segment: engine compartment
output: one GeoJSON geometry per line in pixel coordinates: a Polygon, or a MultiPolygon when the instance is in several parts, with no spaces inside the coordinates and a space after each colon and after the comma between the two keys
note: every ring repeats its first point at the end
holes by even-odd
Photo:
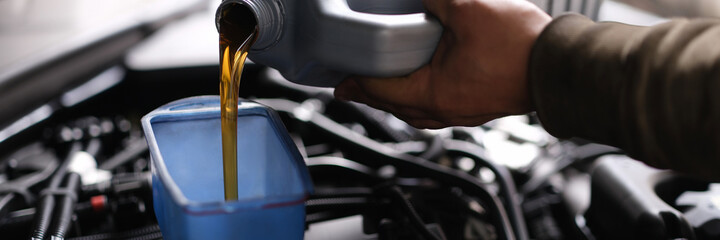
{"type": "MultiPolygon", "coordinates": [[[[240,97],[269,106],[277,111],[308,166],[315,190],[305,203],[307,213],[305,239],[716,239],[720,238],[720,184],[697,180],[668,171],[653,169],[624,155],[621,150],[579,139],[557,139],[548,134],[533,115],[505,117],[477,127],[456,127],[437,130],[416,130],[390,114],[366,106],[333,99],[332,89],[300,86],[283,79],[277,71],[251,63],[245,70],[240,89],[240,97]]],[[[144,42],[160,41],[161,48],[146,45],[91,65],[58,65],[42,76],[51,80],[60,67],[76,71],[70,85],[55,89],[61,93],[30,99],[36,104],[31,107],[18,103],[22,108],[2,117],[0,133],[0,235],[5,239],[26,239],[40,232],[47,236],[61,234],[66,239],[162,239],[153,210],[148,147],[141,131],[140,118],[157,107],[180,98],[201,95],[218,95],[218,67],[211,62],[197,62],[198,57],[183,58],[171,55],[148,62],[142,56],[174,51],[178,41],[177,35],[169,34],[170,42],[150,38],[144,42]],[[87,171],[79,175],[81,183],[65,174],[65,168],[76,158],[92,159],[87,171]]],[[[100,51],[102,44],[82,51],[100,51]]],[[[85,58],[71,53],[68,58],[85,58]]]]}
{"type": "MultiPolygon", "coordinates": [[[[270,107],[279,112],[294,141],[305,158],[316,190],[306,202],[306,239],[635,239],[715,239],[720,210],[712,204],[718,198],[717,185],[650,168],[621,154],[618,149],[586,142],[579,139],[558,140],[544,132],[533,116],[519,116],[500,119],[476,128],[451,128],[431,131],[414,129],[387,113],[363,105],[335,100],[328,89],[310,88],[293,84],[281,79],[275,71],[252,64],[246,71],[240,95],[270,107]],[[506,154],[523,148],[526,155],[506,154]],[[513,159],[522,163],[504,164],[505,159],[513,159]]],[[[196,78],[212,78],[217,71],[215,67],[137,71],[116,67],[113,71],[122,71],[123,80],[105,91],[71,107],[60,109],[45,120],[4,141],[1,168],[3,200],[0,232],[11,239],[27,237],[36,225],[39,202],[51,180],[53,168],[72,158],[71,152],[83,151],[93,156],[100,168],[108,173],[92,184],[83,184],[77,191],[77,201],[70,216],[71,226],[67,233],[68,239],[109,239],[131,237],[160,237],[152,209],[147,147],[139,126],[139,118],[153,108],[183,96],[212,94],[217,91],[213,83],[199,88],[196,78]]],[[[52,217],[63,215],[53,211],[52,217]]]]}

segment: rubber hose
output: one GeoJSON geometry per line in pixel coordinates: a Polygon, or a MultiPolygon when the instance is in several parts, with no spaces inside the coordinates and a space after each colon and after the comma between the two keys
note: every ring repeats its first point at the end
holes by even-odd
{"type": "Polygon", "coordinates": [[[438,236],[431,232],[425,225],[423,221],[417,212],[407,198],[403,194],[400,188],[396,186],[390,186],[387,190],[393,198],[395,198],[399,204],[408,216],[413,227],[416,228],[426,240],[444,240],[443,236],[438,236]]]}
{"type": "Polygon", "coordinates": [[[52,177],[49,185],[44,191],[49,194],[43,195],[38,204],[36,218],[31,237],[34,240],[43,240],[50,224],[51,217],[55,202],[54,195],[50,193],[57,191],[67,171],[67,167],[69,164],[71,159],[75,153],[80,150],[82,146],[79,142],[74,142],[71,146],[65,161],[62,162],[52,177]]]}
{"type": "Polygon", "coordinates": [[[74,213],[74,207],[77,201],[77,194],[80,187],[80,175],[76,173],[72,172],[68,174],[65,187],[67,194],[59,196],[58,204],[56,207],[56,213],[52,221],[55,223],[55,229],[51,231],[53,239],[64,239],[66,233],[70,226],[72,222],[72,217],[74,213]]]}
{"type": "Polygon", "coordinates": [[[105,233],[80,237],[70,238],[67,240],[100,240],[123,239],[157,239],[161,237],[160,229],[158,225],[149,226],[130,230],[122,232],[110,233],[105,233]]]}
{"type": "Polygon", "coordinates": [[[517,198],[519,195],[516,188],[511,174],[507,168],[487,160],[483,153],[483,149],[474,144],[457,140],[445,140],[445,149],[450,153],[458,154],[462,156],[471,158],[475,163],[473,174],[476,174],[480,167],[485,167],[492,171],[496,175],[496,180],[500,186],[501,191],[500,192],[508,203],[506,206],[506,210],[509,218],[514,227],[516,237],[520,240],[524,240],[529,239],[526,226],[521,207],[521,204],[517,198]]]}
{"type": "Polygon", "coordinates": [[[498,197],[489,192],[485,184],[480,182],[474,177],[464,172],[435,164],[407,154],[398,152],[384,145],[366,137],[362,136],[324,116],[320,114],[311,114],[309,118],[298,118],[292,114],[301,106],[297,103],[281,99],[255,99],[261,103],[271,107],[277,111],[289,113],[295,120],[308,123],[312,126],[317,128],[319,134],[326,134],[339,149],[352,155],[362,153],[365,157],[361,163],[373,166],[390,164],[409,172],[414,172],[419,175],[437,179],[446,184],[455,185],[472,195],[474,194],[485,203],[493,222],[497,225],[500,238],[513,240],[517,238],[504,206],[498,197]]]}
{"type": "Polygon", "coordinates": [[[35,226],[32,235],[31,240],[43,240],[45,236],[47,229],[50,225],[50,221],[55,199],[52,195],[45,195],[40,201],[36,208],[38,211],[35,217],[35,226]]]}

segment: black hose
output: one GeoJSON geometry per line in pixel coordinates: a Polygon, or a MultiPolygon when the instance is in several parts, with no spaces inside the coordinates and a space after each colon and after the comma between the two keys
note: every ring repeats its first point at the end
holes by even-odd
{"type": "Polygon", "coordinates": [[[54,200],[55,202],[54,196],[48,195],[42,197],[38,204],[36,208],[38,212],[35,216],[35,221],[34,225],[31,240],[43,240],[45,236],[48,226],[49,228],[52,213],[51,209],[52,210],[54,206],[54,200]]]}
{"type": "MultiPolygon", "coordinates": [[[[7,214],[7,216],[0,225],[0,232],[2,232],[6,229],[11,229],[22,226],[27,226],[31,224],[35,218],[36,212],[36,208],[28,208],[25,209],[14,211],[7,214]]],[[[77,203],[73,211],[75,215],[92,213],[94,211],[90,202],[77,203]]]]}
{"type": "Polygon", "coordinates": [[[356,133],[349,129],[320,114],[314,112],[309,116],[298,118],[293,115],[296,109],[301,108],[300,104],[291,101],[279,99],[258,99],[256,101],[288,114],[298,121],[307,122],[318,129],[318,134],[327,134],[333,144],[349,156],[356,155],[366,156],[355,161],[371,166],[394,165],[397,169],[436,179],[446,184],[457,186],[470,195],[478,197],[486,206],[494,223],[499,229],[498,234],[501,239],[515,239],[515,235],[502,202],[488,190],[484,183],[462,171],[445,167],[408,154],[402,153],[366,137],[356,133]]]}
{"type": "Polygon", "coordinates": [[[406,141],[410,140],[417,131],[411,132],[405,132],[399,131],[395,129],[386,123],[388,119],[392,117],[392,115],[380,110],[361,104],[350,102],[338,102],[343,105],[344,105],[342,109],[345,110],[349,109],[353,110],[361,115],[364,121],[359,121],[362,122],[368,123],[378,130],[383,134],[391,141],[398,142],[406,141]]]}
{"type": "Polygon", "coordinates": [[[557,173],[561,172],[570,167],[578,167],[581,165],[591,165],[592,161],[604,155],[611,154],[625,154],[622,150],[617,148],[605,145],[592,143],[579,146],[569,143],[562,146],[566,153],[557,158],[553,163],[552,170],[545,172],[544,170],[543,174],[535,174],[521,186],[521,193],[528,194],[540,188],[549,178],[557,173]]]}
{"type": "Polygon", "coordinates": [[[147,240],[156,239],[160,239],[162,236],[159,225],[153,225],[140,228],[130,230],[122,232],[110,233],[105,233],[80,237],[68,238],[68,240],[107,240],[124,239],[147,240]]]}
{"type": "Polygon", "coordinates": [[[97,156],[100,152],[102,149],[102,142],[100,139],[96,138],[91,138],[88,142],[86,147],[84,151],[88,153],[93,156],[97,156]]]}
{"type": "Polygon", "coordinates": [[[66,159],[58,167],[52,177],[49,186],[41,192],[42,196],[37,207],[36,206],[37,213],[35,216],[35,221],[31,235],[31,239],[36,240],[44,240],[48,227],[49,227],[52,213],[55,203],[55,199],[53,192],[57,191],[67,172],[67,167],[74,154],[81,149],[81,144],[78,142],[74,142],[71,146],[66,159]]]}
{"type": "Polygon", "coordinates": [[[313,213],[307,213],[305,220],[306,224],[311,224],[328,221],[329,220],[337,219],[351,216],[358,215],[362,213],[362,209],[357,210],[351,209],[342,209],[344,210],[326,211],[319,212],[313,213]]]}
{"type": "Polygon", "coordinates": [[[99,169],[107,170],[111,170],[123,165],[135,159],[148,151],[148,146],[146,140],[143,138],[137,138],[127,146],[127,147],[116,154],[98,166],[99,169]]]}
{"type": "Polygon", "coordinates": [[[65,193],[58,195],[58,204],[56,207],[54,216],[52,221],[55,225],[53,230],[49,231],[52,233],[52,238],[59,240],[63,239],[72,222],[72,218],[74,211],[74,207],[77,201],[77,195],[81,182],[80,175],[71,171],[67,177],[65,187],[61,190],[65,193]]]}
{"type": "Polygon", "coordinates": [[[445,150],[443,147],[443,142],[441,137],[436,135],[434,136],[433,136],[428,145],[427,148],[419,157],[428,160],[435,161],[441,157],[442,157],[445,152],[445,150]]]}
{"type": "Polygon", "coordinates": [[[335,198],[358,197],[368,197],[372,195],[372,189],[365,187],[346,187],[342,188],[315,188],[313,193],[309,197],[310,199],[325,198],[335,198]]]}
{"type": "MultiPolygon", "coordinates": [[[[444,145],[449,154],[459,154],[465,157],[471,158],[475,163],[475,167],[472,169],[479,169],[479,167],[485,167],[492,171],[496,176],[496,180],[500,186],[501,191],[500,192],[508,203],[506,209],[516,235],[519,240],[529,239],[526,224],[518,197],[519,197],[514,181],[511,174],[508,169],[504,167],[487,160],[484,156],[484,152],[482,148],[476,145],[467,142],[455,140],[445,140],[444,145]]],[[[477,175],[477,172],[472,173],[477,175]]]]}
{"type": "Polygon", "coordinates": [[[155,232],[144,235],[129,238],[126,240],[155,240],[162,239],[162,233],[158,231],[159,232],[155,232]]]}
{"type": "Polygon", "coordinates": [[[383,189],[382,190],[390,195],[401,208],[405,213],[409,217],[411,225],[421,234],[421,236],[427,240],[444,240],[444,236],[438,236],[431,232],[425,225],[423,221],[408,199],[404,196],[402,190],[397,186],[390,186],[383,189]]]}
{"type": "Polygon", "coordinates": [[[367,176],[370,178],[377,178],[377,174],[374,169],[356,162],[343,158],[339,157],[327,156],[320,156],[318,157],[313,157],[307,158],[305,162],[309,168],[324,166],[328,166],[337,167],[355,172],[362,175],[367,176]]]}
{"type": "Polygon", "coordinates": [[[353,209],[358,208],[365,208],[369,206],[369,202],[367,198],[357,197],[353,197],[349,198],[328,198],[314,199],[310,199],[306,201],[306,211],[309,213],[313,213],[322,211],[333,210],[342,209],[340,210],[351,208],[353,209]]]}
{"type": "Polygon", "coordinates": [[[345,188],[316,188],[313,193],[309,197],[305,204],[306,208],[306,224],[310,224],[318,222],[350,216],[360,214],[368,208],[372,206],[369,199],[373,193],[372,189],[361,187],[347,187],[345,188]]]}

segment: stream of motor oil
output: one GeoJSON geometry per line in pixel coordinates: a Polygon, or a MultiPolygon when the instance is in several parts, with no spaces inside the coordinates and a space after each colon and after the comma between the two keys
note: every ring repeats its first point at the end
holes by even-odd
{"type": "Polygon", "coordinates": [[[240,11],[240,12],[230,9],[222,15],[228,20],[223,22],[219,25],[220,41],[220,65],[221,70],[220,83],[221,117],[222,146],[223,164],[224,192],[226,201],[238,200],[237,155],[237,121],[238,99],[239,86],[244,65],[248,52],[255,40],[257,35],[257,27],[253,17],[249,12],[240,11]],[[249,14],[251,19],[247,18],[249,14]]]}

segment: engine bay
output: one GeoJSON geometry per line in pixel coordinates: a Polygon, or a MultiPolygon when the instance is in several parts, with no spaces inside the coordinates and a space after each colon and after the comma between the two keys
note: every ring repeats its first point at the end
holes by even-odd
{"type": "MultiPolygon", "coordinates": [[[[271,107],[278,112],[309,169],[315,190],[305,202],[306,216],[305,239],[714,239],[720,239],[720,184],[695,179],[665,170],[654,169],[628,157],[619,149],[578,139],[558,139],[545,132],[534,114],[501,118],[477,127],[454,127],[437,130],[415,129],[388,113],[359,104],[334,99],[331,89],[302,86],[286,81],[276,70],[250,63],[243,74],[240,97],[271,107]]],[[[0,131],[0,235],[4,239],[40,239],[33,236],[57,236],[68,239],[163,239],[153,211],[150,157],[140,123],[141,117],[161,105],[188,96],[217,95],[218,65],[190,63],[163,65],[131,61],[135,56],[169,50],[142,46],[130,53],[95,65],[62,91],[27,111],[13,110],[13,114],[4,116],[0,131]],[[86,163],[78,175],[66,174],[79,159],[86,163]]]]}

